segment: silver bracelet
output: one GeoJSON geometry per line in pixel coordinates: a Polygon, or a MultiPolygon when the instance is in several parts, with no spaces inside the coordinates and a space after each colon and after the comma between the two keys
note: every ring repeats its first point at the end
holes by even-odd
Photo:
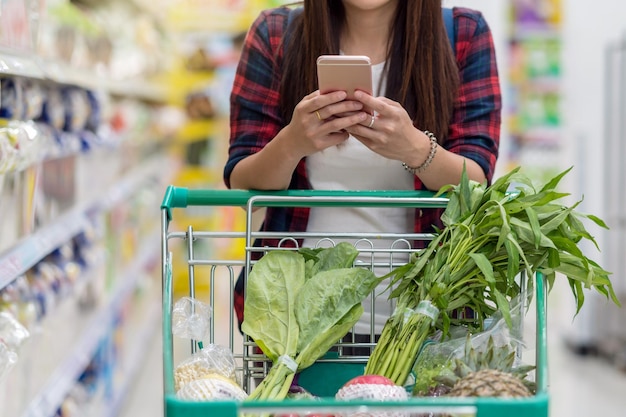
{"type": "Polygon", "coordinates": [[[435,136],[432,132],[426,130],[423,134],[426,134],[430,140],[430,151],[426,159],[422,164],[417,167],[409,167],[406,163],[402,162],[403,168],[412,174],[420,173],[425,170],[431,163],[435,156],[437,149],[437,140],[435,136]]]}

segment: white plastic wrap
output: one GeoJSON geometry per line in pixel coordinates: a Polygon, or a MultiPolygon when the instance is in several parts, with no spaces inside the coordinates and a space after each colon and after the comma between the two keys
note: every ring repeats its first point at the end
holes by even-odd
{"type": "Polygon", "coordinates": [[[246,392],[233,381],[218,375],[209,375],[208,377],[194,380],[184,385],[181,389],[177,391],[177,396],[182,399],[199,401],[206,400],[231,400],[242,401],[247,398],[246,392]]]}
{"type": "Polygon", "coordinates": [[[218,375],[233,381],[237,385],[237,380],[235,370],[236,364],[232,353],[228,348],[214,344],[209,344],[179,364],[175,370],[175,390],[178,391],[187,384],[195,380],[205,378],[210,375],[218,375]]]}
{"type": "MultiPolygon", "coordinates": [[[[385,377],[376,375],[364,375],[356,377],[349,381],[336,393],[335,398],[341,401],[348,401],[359,400],[387,402],[402,401],[406,401],[409,397],[407,391],[402,387],[395,384],[389,379],[385,377]]],[[[349,417],[409,417],[409,414],[399,410],[387,411],[368,411],[350,414],[349,417]]]]}
{"type": "Polygon", "coordinates": [[[211,310],[209,305],[193,298],[187,297],[182,297],[174,305],[172,313],[172,329],[173,335],[178,337],[201,341],[207,337],[209,332],[209,322],[211,315],[211,310]]]}

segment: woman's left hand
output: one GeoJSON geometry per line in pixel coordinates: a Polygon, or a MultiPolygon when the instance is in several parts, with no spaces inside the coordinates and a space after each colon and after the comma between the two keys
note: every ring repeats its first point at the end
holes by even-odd
{"type": "Polygon", "coordinates": [[[375,111],[375,116],[369,117],[361,123],[353,125],[346,130],[374,152],[389,159],[401,161],[413,160],[420,161],[426,158],[430,149],[430,142],[420,136],[426,136],[415,127],[412,120],[401,104],[385,97],[374,97],[362,92],[355,92],[355,98],[362,103],[375,111]]]}

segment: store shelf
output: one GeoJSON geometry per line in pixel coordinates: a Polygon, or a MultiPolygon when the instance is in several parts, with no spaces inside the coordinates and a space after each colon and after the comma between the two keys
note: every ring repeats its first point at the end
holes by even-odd
{"type": "Polygon", "coordinates": [[[25,53],[4,48],[0,48],[0,74],[10,75],[30,78],[53,82],[66,85],[72,85],[91,90],[104,91],[116,96],[121,96],[153,102],[168,102],[168,89],[161,84],[151,82],[145,79],[139,79],[117,80],[98,75],[93,70],[79,69],[68,64],[57,61],[45,60],[36,55],[30,55],[25,53]]]}
{"type": "Polygon", "coordinates": [[[106,193],[96,202],[83,206],[76,207],[60,217],[53,223],[46,227],[23,239],[6,252],[0,255],[0,290],[8,285],[47,255],[86,228],[90,223],[89,216],[97,212],[107,210],[128,198],[155,175],[163,171],[164,163],[164,157],[155,157],[132,171],[106,193]]]}
{"type": "Polygon", "coordinates": [[[64,63],[51,61],[43,61],[40,65],[44,68],[43,73],[43,77],[47,79],[61,84],[74,85],[85,88],[90,90],[103,91],[113,95],[139,99],[148,101],[161,102],[166,102],[168,98],[167,89],[162,85],[141,79],[117,80],[99,76],[92,71],[76,68],[64,63]]]}
{"type": "MultiPolygon", "coordinates": [[[[154,261],[159,256],[159,233],[157,231],[142,243],[140,252],[128,269],[117,281],[117,285],[108,298],[108,302],[101,306],[93,315],[86,326],[86,330],[79,339],[72,346],[66,358],[50,376],[40,392],[33,399],[21,417],[49,417],[54,415],[94,355],[100,342],[109,332],[122,303],[131,295],[138,283],[144,267],[154,261]]],[[[143,335],[140,334],[136,342],[141,344],[143,335]]]]}
{"type": "Polygon", "coordinates": [[[44,257],[86,228],[89,223],[85,210],[77,208],[69,212],[62,216],[52,224],[29,236],[22,240],[4,254],[0,255],[0,289],[4,288],[18,277],[23,274],[44,257]]]}
{"type": "Polygon", "coordinates": [[[14,75],[40,79],[45,77],[45,73],[42,68],[36,57],[34,56],[0,47],[0,74],[14,75]]]}
{"type": "Polygon", "coordinates": [[[140,368],[144,365],[146,352],[154,348],[148,345],[153,342],[155,332],[159,329],[159,325],[161,321],[162,313],[161,303],[158,297],[157,301],[152,303],[149,307],[146,317],[138,334],[133,342],[132,346],[128,354],[127,361],[131,366],[124,370],[126,374],[124,381],[116,390],[105,414],[105,417],[117,417],[127,398],[128,393],[132,391],[132,387],[140,368]]]}

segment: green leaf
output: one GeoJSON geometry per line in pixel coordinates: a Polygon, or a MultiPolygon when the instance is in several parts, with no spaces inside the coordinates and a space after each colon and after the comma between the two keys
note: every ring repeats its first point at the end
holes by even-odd
{"type": "Polygon", "coordinates": [[[495,297],[496,304],[503,317],[509,328],[513,327],[512,317],[510,311],[510,303],[508,299],[500,292],[494,289],[493,294],[495,297]]]}
{"type": "Polygon", "coordinates": [[[564,176],[571,171],[573,167],[571,167],[563,171],[554,177],[544,185],[541,191],[554,190],[558,185],[564,176]]]}
{"type": "Polygon", "coordinates": [[[305,281],[304,258],[295,251],[278,250],[267,253],[253,266],[247,278],[246,297],[244,305],[245,316],[242,325],[242,331],[253,339],[270,359],[275,360],[282,355],[295,356],[298,338],[299,329],[294,310],[297,295],[305,281]]]}
{"type": "Polygon", "coordinates": [[[500,203],[498,206],[499,208],[501,224],[500,226],[501,230],[500,231],[500,235],[496,247],[496,251],[500,249],[500,248],[509,237],[511,231],[511,227],[509,221],[509,217],[504,208],[500,203]]]}
{"type": "Polygon", "coordinates": [[[347,242],[341,242],[334,246],[326,248],[315,248],[317,249],[303,248],[299,249],[299,253],[307,259],[307,279],[313,276],[318,272],[341,268],[346,268],[351,267],[358,256],[359,252],[353,245],[347,242]]]}
{"type": "Polygon", "coordinates": [[[350,330],[358,321],[362,315],[364,310],[362,304],[356,304],[340,319],[332,326],[321,329],[315,340],[304,347],[298,354],[297,361],[299,365],[298,370],[302,370],[312,365],[317,359],[321,357],[338,341],[347,334],[350,330]]]}
{"type": "Polygon", "coordinates": [[[536,249],[543,248],[553,248],[554,244],[550,238],[543,234],[541,229],[533,229],[533,225],[524,221],[516,217],[511,217],[511,225],[512,229],[520,240],[529,244],[536,249]]]}
{"type": "Polygon", "coordinates": [[[320,272],[307,281],[301,288],[296,297],[294,309],[299,329],[299,334],[297,350],[302,352],[309,344],[320,344],[319,339],[356,305],[361,303],[373,290],[380,281],[371,271],[363,268],[346,268],[334,269],[320,272]]]}
{"type": "Polygon", "coordinates": [[[541,227],[539,221],[537,214],[535,211],[527,207],[525,210],[526,215],[527,215],[534,237],[535,248],[539,248],[542,237],[541,227]]]}
{"type": "Polygon", "coordinates": [[[471,253],[467,255],[473,259],[487,281],[489,284],[495,285],[496,281],[494,275],[493,266],[485,255],[481,253],[471,253]]]}

